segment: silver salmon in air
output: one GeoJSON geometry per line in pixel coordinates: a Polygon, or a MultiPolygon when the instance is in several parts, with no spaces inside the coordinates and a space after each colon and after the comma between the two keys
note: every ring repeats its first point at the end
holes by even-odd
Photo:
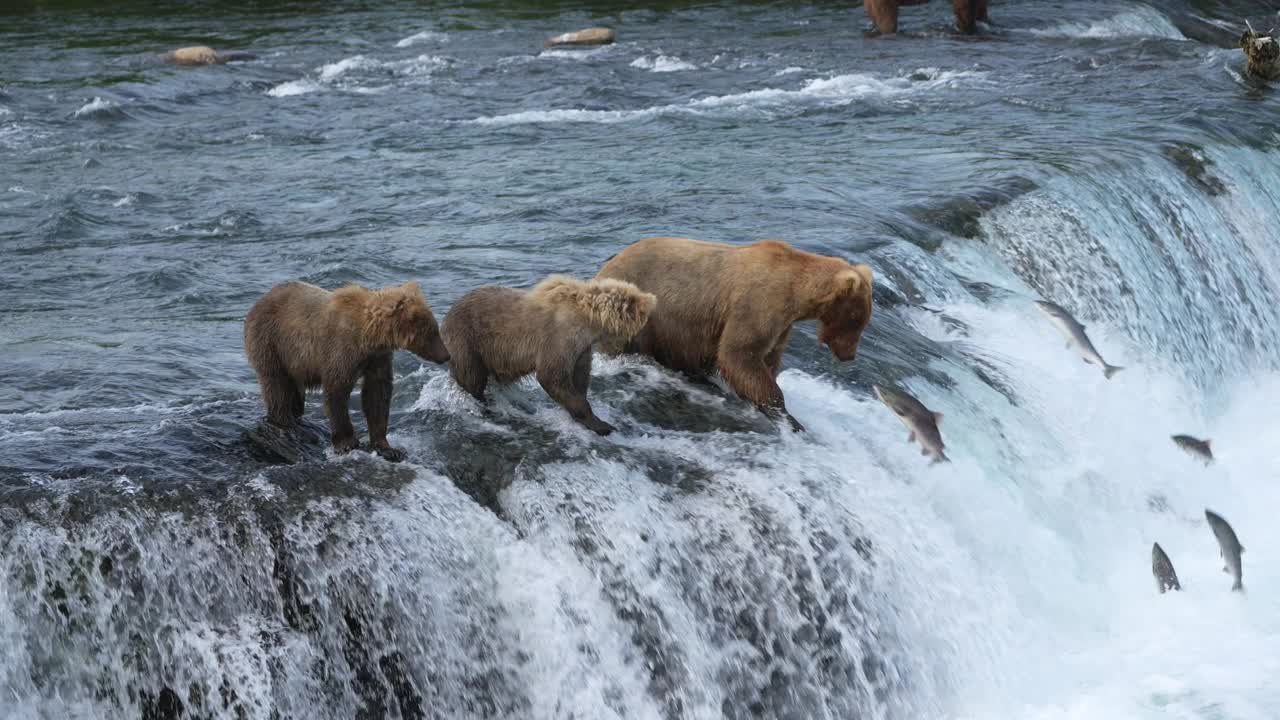
{"type": "Polygon", "coordinates": [[[921,455],[932,456],[932,464],[950,461],[945,454],[945,447],[937,424],[943,419],[943,414],[931,411],[914,397],[905,392],[873,384],[873,389],[878,399],[893,411],[909,430],[908,442],[919,442],[921,446],[921,455]]]}
{"type": "Polygon", "coordinates": [[[1219,515],[1210,510],[1206,509],[1205,516],[1219,544],[1220,552],[1225,564],[1223,571],[1231,574],[1233,579],[1232,591],[1243,591],[1241,555],[1244,551],[1233,529],[1227,521],[1219,515]]]}
{"type": "Polygon", "coordinates": [[[1035,305],[1063,332],[1067,339],[1067,348],[1075,348],[1085,362],[1100,366],[1108,379],[1124,368],[1107,364],[1093,345],[1085,331],[1085,326],[1078,322],[1063,308],[1053,303],[1045,301],[1035,301],[1035,305]]]}

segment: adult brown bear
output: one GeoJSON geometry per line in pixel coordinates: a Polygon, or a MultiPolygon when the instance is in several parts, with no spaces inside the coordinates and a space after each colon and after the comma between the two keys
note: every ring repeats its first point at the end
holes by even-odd
{"type": "Polygon", "coordinates": [[[600,435],[609,435],[615,428],[595,415],[587,399],[593,344],[600,340],[616,344],[625,342],[644,325],[654,307],[655,297],[628,283],[615,280],[582,281],[562,275],[552,275],[528,291],[494,286],[481,287],[466,294],[450,310],[443,323],[442,334],[452,356],[451,374],[458,384],[481,402],[490,376],[504,385],[534,372],[541,387],[577,421],[600,435]]]}
{"type": "Polygon", "coordinates": [[[776,381],[793,323],[813,319],[819,320],[819,338],[841,362],[854,359],[861,336],[872,315],[872,273],[868,266],[797,250],[782,241],[767,240],[741,246],[659,236],[637,242],[607,261],[596,277],[625,280],[657,296],[658,303],[645,326],[627,344],[601,344],[605,352],[629,352],[652,356],[662,365],[676,370],[700,374],[719,370],[730,387],[770,417],[785,416],[796,430],[804,429],[786,410],[783,394],[776,381]]]}
{"type": "Polygon", "coordinates": [[[304,414],[305,388],[323,386],[333,448],[341,453],[360,447],[349,416],[349,399],[356,383],[362,381],[361,401],[372,449],[390,461],[400,460],[404,453],[390,446],[386,438],[393,384],[392,355],[396,349],[407,349],[425,359],[440,363],[448,362],[449,355],[419,284],[412,282],[376,291],[351,284],[333,292],[302,282],[286,282],[273,288],[256,302],[246,317],[244,332],[245,352],[257,376],[270,421],[289,428],[304,414]]]}
{"type": "MultiPolygon", "coordinates": [[[[900,6],[924,4],[929,0],[864,0],[864,9],[880,33],[889,34],[897,32],[898,14],[900,6]]],[[[957,30],[962,33],[971,34],[975,31],[977,21],[988,22],[987,0],[952,0],[957,30]]]]}

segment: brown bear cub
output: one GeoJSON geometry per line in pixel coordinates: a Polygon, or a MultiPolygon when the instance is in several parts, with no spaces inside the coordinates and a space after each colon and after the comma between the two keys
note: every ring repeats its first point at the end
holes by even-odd
{"type": "Polygon", "coordinates": [[[665,367],[693,374],[707,374],[718,369],[729,387],[771,417],[786,417],[795,430],[804,429],[786,410],[783,394],[776,382],[793,323],[816,318],[819,324],[818,338],[841,361],[852,360],[872,313],[872,273],[868,266],[797,250],[783,242],[770,240],[739,246],[677,238],[662,237],[640,240],[608,260],[596,277],[627,281],[659,298],[646,326],[627,343],[601,346],[605,353],[629,352],[652,356],[665,367]]]}
{"type": "Polygon", "coordinates": [[[457,383],[481,402],[489,377],[507,385],[534,371],[542,388],[578,422],[600,435],[607,435],[615,429],[595,415],[586,397],[589,387],[593,344],[599,340],[624,343],[645,324],[657,300],[629,283],[613,280],[581,281],[555,274],[528,291],[499,287],[483,287],[467,293],[447,314],[441,331],[452,358],[450,372],[457,383]]]}
{"type": "Polygon", "coordinates": [[[333,447],[341,453],[360,447],[349,414],[349,399],[356,383],[362,381],[361,402],[368,428],[371,449],[392,462],[403,458],[403,453],[389,445],[387,436],[393,384],[392,357],[396,349],[406,349],[425,359],[442,364],[449,360],[449,353],[441,339],[437,323],[416,281],[375,291],[351,284],[332,292],[300,281],[279,284],[258,300],[246,316],[244,334],[246,354],[257,375],[270,422],[289,428],[304,414],[305,388],[323,387],[333,447]]]}

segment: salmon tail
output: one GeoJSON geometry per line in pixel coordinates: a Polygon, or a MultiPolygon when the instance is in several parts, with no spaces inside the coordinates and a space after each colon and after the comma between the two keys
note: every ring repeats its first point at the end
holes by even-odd
{"type": "Polygon", "coordinates": [[[1237,592],[1243,592],[1244,590],[1242,580],[1236,579],[1232,586],[1231,590],[1237,592]]]}
{"type": "Polygon", "coordinates": [[[1109,379],[1116,373],[1124,369],[1123,367],[1119,366],[1104,365],[1104,374],[1105,378],[1109,379]]]}

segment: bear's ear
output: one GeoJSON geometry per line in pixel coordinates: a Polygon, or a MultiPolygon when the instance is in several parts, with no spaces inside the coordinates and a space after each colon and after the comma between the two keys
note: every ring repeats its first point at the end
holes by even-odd
{"type": "Polygon", "coordinates": [[[386,297],[383,307],[388,317],[401,317],[415,307],[429,307],[424,297],[420,283],[416,281],[409,281],[400,286],[391,288],[385,293],[386,297]]]}
{"type": "Polygon", "coordinates": [[[639,315],[647,316],[652,313],[657,303],[657,298],[655,294],[639,291],[632,297],[631,305],[633,312],[639,315]]]}
{"type": "Polygon", "coordinates": [[[856,264],[840,271],[836,275],[834,284],[837,295],[870,293],[872,285],[872,275],[870,267],[864,264],[856,264]]]}
{"type": "Polygon", "coordinates": [[[400,288],[394,288],[378,292],[375,302],[375,307],[372,311],[373,316],[388,320],[399,316],[409,307],[411,296],[400,288]]]}

